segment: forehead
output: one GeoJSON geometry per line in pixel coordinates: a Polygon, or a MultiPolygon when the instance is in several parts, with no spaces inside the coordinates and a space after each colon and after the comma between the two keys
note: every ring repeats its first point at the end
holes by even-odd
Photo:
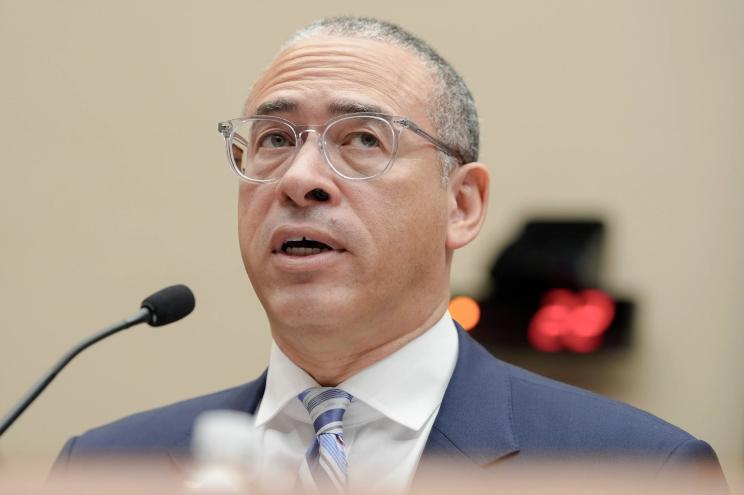
{"type": "Polygon", "coordinates": [[[430,73],[421,59],[407,49],[377,40],[323,36],[302,40],[291,45],[281,52],[257,81],[246,103],[245,114],[250,115],[261,109],[271,108],[273,102],[281,102],[280,107],[286,108],[291,107],[293,112],[330,116],[334,107],[354,109],[357,104],[359,111],[374,109],[387,113],[409,117],[423,126],[426,122],[426,106],[432,83],[430,73]]]}

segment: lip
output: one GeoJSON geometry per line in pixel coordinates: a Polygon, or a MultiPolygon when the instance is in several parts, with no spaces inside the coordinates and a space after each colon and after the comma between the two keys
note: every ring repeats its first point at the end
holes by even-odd
{"type": "MultiPolygon", "coordinates": [[[[305,238],[323,243],[332,248],[333,252],[345,252],[346,250],[341,241],[337,240],[334,236],[323,230],[315,227],[305,226],[294,226],[286,225],[278,228],[273,232],[270,241],[271,254],[283,254],[281,250],[283,244],[288,240],[305,238]]],[[[307,257],[316,256],[323,253],[316,255],[307,256],[307,257]]]]}
{"type": "Polygon", "coordinates": [[[272,234],[270,242],[271,250],[271,262],[282,271],[293,272],[304,272],[322,269],[334,263],[343,257],[347,252],[342,242],[324,230],[315,227],[301,226],[283,226],[276,229],[272,234]],[[304,237],[321,242],[329,246],[332,250],[305,256],[293,256],[285,253],[280,249],[285,241],[304,237]]]}
{"type": "Polygon", "coordinates": [[[290,256],[280,251],[271,255],[271,264],[276,268],[283,272],[306,273],[330,268],[336,263],[342,260],[346,255],[347,251],[337,251],[333,250],[305,256],[290,256]]]}

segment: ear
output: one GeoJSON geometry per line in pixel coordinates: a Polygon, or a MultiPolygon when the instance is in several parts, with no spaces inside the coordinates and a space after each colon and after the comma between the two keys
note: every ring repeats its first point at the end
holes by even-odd
{"type": "Polygon", "coordinates": [[[447,249],[454,250],[464,246],[474,239],[478,234],[485,219],[488,200],[489,186],[489,174],[487,168],[481,163],[473,162],[461,166],[452,172],[449,178],[448,185],[449,201],[448,205],[449,211],[446,244],[447,249]]]}

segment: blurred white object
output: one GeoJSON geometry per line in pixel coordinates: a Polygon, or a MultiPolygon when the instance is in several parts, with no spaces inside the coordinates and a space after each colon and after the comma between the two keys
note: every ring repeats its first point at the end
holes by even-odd
{"type": "Polygon", "coordinates": [[[195,420],[192,438],[192,450],[197,468],[188,483],[189,488],[199,492],[224,493],[246,493],[252,491],[258,472],[258,442],[257,433],[254,427],[254,417],[248,414],[229,410],[216,410],[203,413],[195,420]]]}

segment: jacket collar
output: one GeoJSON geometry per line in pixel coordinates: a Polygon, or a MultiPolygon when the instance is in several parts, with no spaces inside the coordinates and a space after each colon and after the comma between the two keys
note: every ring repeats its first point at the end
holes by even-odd
{"type": "Polygon", "coordinates": [[[510,382],[504,363],[496,359],[470,336],[456,323],[459,345],[457,363],[441,404],[439,411],[424,449],[422,457],[428,460],[438,457],[444,457],[470,461],[480,466],[485,466],[507,455],[517,452],[519,447],[512,425],[512,402],[510,382]]]}

